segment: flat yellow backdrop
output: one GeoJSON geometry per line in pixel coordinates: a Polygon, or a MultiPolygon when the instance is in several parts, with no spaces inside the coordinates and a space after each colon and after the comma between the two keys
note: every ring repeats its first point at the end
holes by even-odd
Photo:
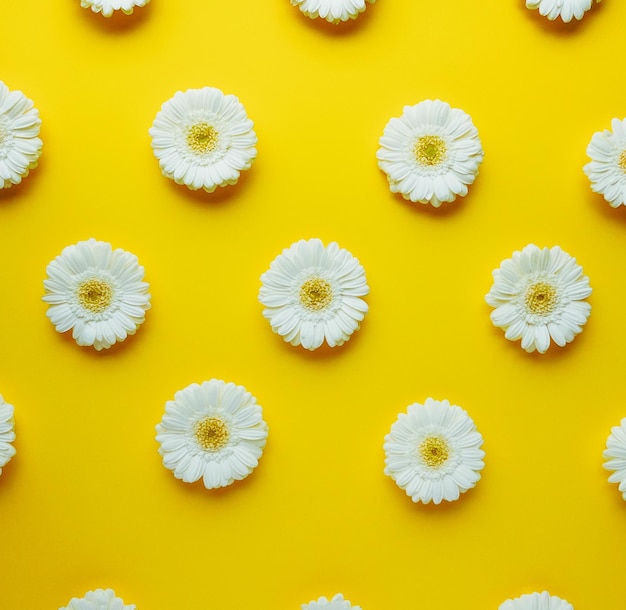
{"type": "Polygon", "coordinates": [[[622,52],[626,2],[605,0],[576,24],[552,23],[525,8],[523,0],[378,1],[354,22],[336,27],[307,18],[285,0],[223,2],[163,0],[109,20],[80,7],[79,0],[4,2],[0,8],[0,80],[34,100],[42,118],[43,157],[24,183],[0,194],[0,333],[2,340],[0,391],[15,408],[17,454],[0,476],[0,610],[55,610],[91,589],[109,587],[139,610],[299,610],[301,603],[340,592],[364,610],[495,610],[507,598],[543,589],[570,601],[577,610],[622,610],[626,560],[626,506],[601,465],[606,438],[626,413],[624,281],[626,214],[592,193],[582,169],[591,135],[626,115],[622,52]],[[310,353],[274,336],[257,300],[259,277],[279,253],[299,238],[336,241],[359,259],[368,274],[370,314],[347,345],[310,353]],[[259,468],[247,479],[217,492],[180,482],[160,464],[154,428],[177,389],[214,377],[241,384],[257,397],[271,432],[259,468]],[[138,255],[150,284],[153,306],[137,335],[103,353],[80,347],[49,324],[41,298],[46,266],[64,247],[93,236],[138,255]],[[494,267],[527,244],[559,245],[581,263],[593,286],[592,315],[583,333],[564,349],[552,348],[546,356],[528,355],[491,325],[485,300],[494,267]],[[374,157],[385,123],[405,106],[436,97],[470,113],[483,142],[485,160],[467,198],[435,210],[392,195],[374,157]],[[148,129],[161,105],[177,91],[209,85],[240,97],[259,137],[257,161],[236,186],[197,194],[164,178],[151,151],[148,129]],[[383,439],[399,412],[431,395],[466,408],[485,439],[486,465],[480,483],[454,504],[417,506],[384,473],[383,439]]]}

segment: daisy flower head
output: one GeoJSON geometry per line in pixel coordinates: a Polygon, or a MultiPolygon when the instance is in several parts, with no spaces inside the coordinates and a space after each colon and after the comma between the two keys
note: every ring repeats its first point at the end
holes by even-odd
{"type": "Polygon", "coordinates": [[[541,355],[548,350],[552,339],[560,348],[571,342],[582,329],[591,311],[590,303],[584,301],[592,292],[588,277],[583,274],[582,267],[576,264],[576,260],[557,246],[542,249],[530,243],[521,251],[515,251],[510,259],[503,260],[499,268],[493,271],[494,283],[485,298],[487,303],[494,309],[490,317],[494,325],[505,330],[505,337],[512,342],[521,339],[521,347],[528,352],[538,351],[541,355]]]}
{"type": "Polygon", "coordinates": [[[233,185],[238,181],[241,171],[249,169],[256,157],[257,137],[253,129],[253,122],[249,119],[243,106],[233,94],[226,95],[218,89],[210,87],[199,89],[190,89],[184,92],[179,91],[162,105],[149,131],[152,141],[152,149],[159,162],[163,175],[193,190],[203,189],[210,193],[220,186],[233,185]]]}
{"type": "Polygon", "coordinates": [[[149,285],[143,281],[144,271],[136,256],[119,248],[114,250],[110,244],[93,238],[66,247],[47,267],[47,277],[44,281],[45,293],[43,300],[50,305],[46,314],[58,332],[63,333],[72,329],[75,342],[81,346],[92,346],[98,351],[109,348],[114,344],[125,340],[128,335],[133,335],[145,319],[145,313],[150,307],[149,285]]]}
{"type": "Polygon", "coordinates": [[[202,478],[206,489],[212,489],[227,486],[248,476],[256,467],[265,447],[268,431],[261,408],[254,397],[241,386],[214,379],[199,384],[192,384],[176,393],[173,400],[167,402],[162,420],[156,427],[156,440],[160,444],[159,451],[165,467],[173,471],[175,477],[190,484],[202,478]]]}
{"type": "Polygon", "coordinates": [[[440,401],[428,397],[424,404],[414,403],[409,406],[406,413],[400,413],[385,438],[384,449],[386,456],[384,473],[392,478],[401,489],[416,502],[440,504],[442,500],[455,501],[467,490],[474,487],[481,477],[480,472],[484,466],[484,452],[481,448],[483,440],[474,423],[465,410],[444,400],[440,401]]]}
{"type": "Polygon", "coordinates": [[[353,255],[333,242],[326,246],[318,239],[297,241],[281,253],[270,265],[270,269],[261,275],[261,286],[258,299],[265,307],[263,315],[269,321],[273,331],[282,336],[285,341],[295,346],[301,345],[308,350],[314,350],[320,347],[325,340],[330,347],[342,345],[356,331],[368,310],[368,304],[361,298],[369,293],[364,269],[353,255]]]}
{"type": "Polygon", "coordinates": [[[0,188],[8,188],[15,184],[19,184],[29,171],[37,166],[43,144],[39,136],[41,122],[38,111],[34,106],[33,102],[20,91],[12,91],[0,80],[0,188]]]}
{"type": "Polygon", "coordinates": [[[293,6],[298,6],[303,14],[312,19],[321,18],[331,23],[336,24],[352,19],[356,19],[359,14],[365,11],[368,2],[373,4],[376,0],[290,0],[293,6]]]}
{"type": "Polygon", "coordinates": [[[582,168],[590,181],[592,191],[602,195],[611,206],[615,208],[626,204],[626,119],[613,118],[611,122],[612,129],[594,133],[585,151],[592,160],[582,168]]]}
{"type": "Polygon", "coordinates": [[[507,600],[499,606],[499,610],[573,610],[573,606],[565,600],[545,592],[539,593],[535,592],[530,594],[525,594],[517,598],[507,600]]]}
{"type": "MultiPolygon", "coordinates": [[[[538,9],[540,15],[547,17],[551,21],[556,20],[559,16],[563,22],[568,23],[574,18],[577,20],[581,20],[586,12],[591,8],[594,0],[526,0],[526,8],[533,10],[538,9]]],[[[600,3],[600,0],[595,1],[600,3]]]]}
{"type": "Polygon", "coordinates": [[[15,455],[16,451],[12,444],[15,440],[14,421],[14,406],[5,402],[0,394],[0,474],[2,473],[2,469],[10,460],[15,455]]]}
{"type": "Polygon", "coordinates": [[[61,608],[58,610],[136,610],[136,604],[126,605],[123,600],[117,597],[112,589],[97,589],[96,590],[87,592],[83,598],[72,598],[66,607],[61,608]]]}
{"type": "Polygon", "coordinates": [[[390,119],[379,142],[380,147],[377,152],[378,166],[387,176],[391,192],[401,194],[404,198],[413,202],[429,203],[437,209],[444,202],[452,202],[459,196],[465,196],[468,191],[467,185],[473,184],[484,155],[477,130],[468,114],[440,100],[425,100],[413,106],[404,106],[402,117],[390,119]]]}
{"type": "Polygon", "coordinates": [[[330,600],[323,596],[316,601],[312,601],[307,604],[301,604],[301,610],[326,610],[324,609],[333,610],[361,610],[360,606],[354,606],[347,600],[345,600],[342,594],[338,593],[330,600]]]}
{"type": "Polygon", "coordinates": [[[620,425],[612,428],[606,443],[606,448],[602,454],[605,459],[604,468],[612,472],[608,479],[610,483],[619,483],[619,490],[626,502],[626,418],[621,420],[620,425]]]}
{"type": "Polygon", "coordinates": [[[90,8],[95,13],[100,13],[105,17],[110,18],[116,11],[120,11],[127,15],[133,13],[135,7],[143,7],[148,4],[150,0],[81,0],[81,7],[86,8],[90,8]]]}

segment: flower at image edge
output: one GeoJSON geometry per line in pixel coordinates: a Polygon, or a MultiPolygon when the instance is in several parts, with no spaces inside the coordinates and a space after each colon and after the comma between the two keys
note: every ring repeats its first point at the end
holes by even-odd
{"type": "Polygon", "coordinates": [[[125,605],[123,600],[117,597],[112,589],[95,589],[97,590],[87,592],[83,598],[72,598],[67,606],[61,608],[58,610],[136,610],[136,604],[125,605]]]}

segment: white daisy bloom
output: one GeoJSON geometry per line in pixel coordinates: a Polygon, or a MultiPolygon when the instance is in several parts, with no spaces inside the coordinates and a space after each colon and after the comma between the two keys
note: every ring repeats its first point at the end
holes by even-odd
{"type": "Polygon", "coordinates": [[[505,337],[512,342],[521,339],[521,347],[528,352],[537,351],[542,354],[548,350],[552,339],[560,348],[571,342],[582,329],[591,311],[591,305],[583,300],[592,293],[588,277],[583,274],[582,267],[576,264],[576,260],[557,246],[541,249],[531,243],[521,251],[515,251],[510,259],[503,260],[499,268],[493,271],[494,284],[485,298],[488,304],[495,308],[490,317],[494,325],[505,330],[505,337]]]}
{"type": "Polygon", "coordinates": [[[2,469],[10,460],[15,455],[16,451],[12,444],[16,437],[14,427],[14,409],[13,405],[6,403],[0,394],[0,474],[2,473],[2,469]]]}
{"type": "Polygon", "coordinates": [[[143,7],[148,4],[150,0],[81,0],[81,7],[86,8],[90,8],[95,13],[100,13],[105,17],[111,17],[115,11],[122,11],[123,13],[128,15],[133,13],[135,7],[143,7]]]}
{"type": "Polygon", "coordinates": [[[535,592],[530,594],[525,594],[517,598],[507,600],[499,606],[499,610],[573,610],[573,606],[565,600],[545,592],[539,593],[535,592]]]}
{"type": "Polygon", "coordinates": [[[607,460],[603,465],[606,470],[613,471],[608,480],[611,483],[619,483],[619,490],[626,502],[626,417],[620,421],[620,426],[616,426],[611,429],[611,433],[606,442],[606,448],[603,453],[603,457],[607,460]]]}
{"type": "Polygon", "coordinates": [[[160,453],[165,467],[173,471],[175,477],[189,484],[202,478],[206,489],[212,489],[227,486],[248,476],[257,466],[268,436],[268,428],[263,418],[262,409],[256,402],[255,398],[241,386],[215,379],[199,384],[194,383],[175,394],[174,400],[167,402],[162,420],[156,427],[160,453]]]}
{"type": "Polygon", "coordinates": [[[331,23],[335,24],[346,21],[350,19],[356,19],[359,14],[365,11],[368,2],[373,4],[376,0],[290,0],[293,6],[298,6],[303,14],[313,19],[320,17],[331,23]]]}
{"type": "Polygon", "coordinates": [[[0,188],[8,188],[15,184],[19,184],[29,171],[37,166],[43,144],[39,136],[41,122],[38,111],[34,106],[33,102],[20,91],[10,91],[4,83],[0,80],[0,188]]]}
{"type": "Polygon", "coordinates": [[[621,120],[614,118],[611,122],[612,129],[594,133],[586,150],[587,154],[592,160],[584,166],[583,170],[591,182],[591,188],[593,192],[601,194],[610,205],[615,208],[621,205],[626,205],[626,119],[621,120]]]}
{"type": "Polygon", "coordinates": [[[438,207],[444,202],[452,202],[459,196],[465,196],[468,191],[467,185],[473,184],[484,155],[477,130],[468,114],[440,100],[425,100],[413,106],[405,106],[401,117],[391,119],[385,127],[383,136],[379,140],[380,148],[377,152],[378,166],[387,176],[391,192],[401,194],[405,199],[438,207]]]}
{"type": "MultiPolygon", "coordinates": [[[[572,19],[581,20],[586,12],[591,8],[594,0],[526,0],[526,7],[532,10],[538,9],[540,14],[552,21],[560,17],[563,22],[569,23],[572,19]]],[[[602,0],[596,0],[597,3],[602,0]]]]}
{"type": "Polygon", "coordinates": [[[163,175],[193,190],[203,189],[212,193],[217,187],[235,184],[239,179],[241,171],[249,169],[256,157],[257,137],[253,129],[253,122],[249,119],[243,106],[234,95],[226,95],[218,89],[210,87],[199,89],[190,89],[184,92],[179,91],[161,107],[149,131],[152,138],[152,149],[159,162],[163,175]]]}
{"type": "Polygon", "coordinates": [[[368,310],[368,304],[361,298],[369,293],[364,270],[356,258],[333,242],[325,247],[319,238],[295,242],[272,262],[269,270],[262,274],[259,300],[266,308],[262,313],[270,323],[273,331],[295,346],[300,345],[309,350],[317,349],[325,340],[330,347],[342,345],[356,331],[368,310]]]}
{"type": "Polygon", "coordinates": [[[342,594],[338,593],[330,600],[323,596],[316,601],[312,601],[307,604],[301,604],[301,610],[319,610],[323,609],[348,610],[361,610],[360,606],[353,606],[349,601],[344,599],[342,594]]]}
{"type": "Polygon", "coordinates": [[[415,403],[409,406],[406,413],[400,413],[385,438],[384,449],[386,455],[384,472],[416,502],[440,504],[442,500],[456,501],[462,493],[475,486],[481,477],[480,472],[484,466],[483,458],[485,454],[481,448],[483,440],[474,423],[465,410],[444,400],[440,402],[429,397],[424,404],[415,403]]]}
{"type": "Polygon", "coordinates": [[[96,590],[87,592],[83,598],[72,598],[67,606],[60,608],[59,610],[136,610],[136,604],[126,605],[123,600],[117,597],[112,589],[97,589],[96,590]]]}
{"type": "Polygon", "coordinates": [[[121,249],[113,250],[110,244],[92,238],[66,247],[47,267],[48,278],[44,281],[45,293],[43,300],[50,305],[46,313],[58,332],[63,333],[73,328],[73,337],[80,346],[92,346],[97,350],[107,349],[117,342],[125,340],[128,335],[133,335],[145,318],[145,313],[150,307],[149,285],[143,281],[144,271],[136,256],[121,249]]]}

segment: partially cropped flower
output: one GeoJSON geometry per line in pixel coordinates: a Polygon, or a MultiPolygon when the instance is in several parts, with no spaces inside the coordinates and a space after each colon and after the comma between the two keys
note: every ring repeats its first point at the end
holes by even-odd
{"type": "Polygon", "coordinates": [[[610,205],[615,208],[621,205],[626,205],[626,119],[621,120],[614,118],[611,122],[612,131],[608,130],[594,133],[586,151],[591,160],[583,169],[590,181],[592,191],[601,194],[610,205]]]}
{"type": "Polygon", "coordinates": [[[376,0],[290,0],[293,6],[298,6],[304,15],[314,19],[320,17],[331,23],[335,24],[356,18],[360,13],[364,12],[367,6],[366,1],[373,4],[376,0]]]}
{"type": "Polygon", "coordinates": [[[507,600],[499,606],[499,610],[573,610],[573,606],[565,600],[545,592],[538,593],[525,594],[517,598],[507,600]]]}
{"type": "Polygon", "coordinates": [[[358,328],[368,309],[367,303],[361,298],[369,293],[364,270],[356,258],[333,242],[325,247],[319,238],[295,242],[272,262],[269,270],[262,274],[259,300],[266,308],[262,313],[270,323],[273,331],[295,346],[300,345],[309,350],[317,349],[325,340],[330,347],[342,345],[358,328]]]}
{"type": "Polygon", "coordinates": [[[262,454],[268,434],[268,428],[263,418],[262,409],[257,403],[255,398],[241,386],[215,379],[199,384],[194,383],[175,394],[174,400],[167,402],[162,420],[156,427],[160,453],[165,467],[173,471],[175,477],[190,484],[202,478],[206,489],[223,487],[245,478],[255,469],[262,454]]]}
{"type": "Polygon", "coordinates": [[[60,334],[73,329],[73,337],[80,346],[92,346],[97,350],[105,349],[133,334],[144,321],[146,312],[150,307],[149,285],[143,281],[144,271],[136,256],[121,249],[113,250],[110,244],[92,238],[66,247],[47,267],[47,278],[44,282],[46,293],[42,299],[50,305],[46,314],[60,334]]]}
{"type": "Polygon", "coordinates": [[[576,260],[557,246],[541,249],[531,243],[521,251],[515,251],[510,259],[503,260],[499,268],[493,271],[494,284],[485,298],[488,304],[495,308],[491,315],[492,324],[505,330],[505,337],[512,342],[521,339],[521,347],[528,352],[538,351],[543,354],[548,350],[552,339],[560,348],[572,341],[586,322],[591,310],[590,304],[583,300],[592,293],[588,277],[583,274],[582,267],[576,264],[576,260]]]}
{"type": "Polygon", "coordinates": [[[604,468],[612,472],[608,479],[610,483],[619,483],[619,490],[626,502],[626,417],[620,421],[620,426],[616,426],[611,429],[611,433],[606,442],[606,448],[603,453],[603,457],[607,460],[604,464],[604,468]]]}
{"type": "Polygon", "coordinates": [[[42,142],[39,136],[41,122],[38,111],[34,106],[33,102],[20,91],[10,91],[4,83],[0,80],[0,188],[8,188],[15,184],[19,184],[28,174],[30,170],[36,167],[42,150],[42,142]]]}
{"type": "MultiPolygon", "coordinates": [[[[533,10],[538,9],[540,14],[546,17],[550,20],[554,20],[560,17],[563,22],[569,23],[572,19],[581,20],[586,12],[591,8],[594,0],[526,0],[526,7],[533,10]]],[[[596,0],[597,3],[602,0],[596,0]]]]}
{"type": "Polygon", "coordinates": [[[324,609],[333,610],[361,610],[360,606],[353,606],[349,601],[344,599],[342,594],[338,593],[330,600],[323,596],[316,601],[312,601],[307,604],[301,604],[301,610],[326,610],[324,609]]]}
{"type": "Polygon", "coordinates": [[[391,119],[385,127],[377,155],[379,168],[387,174],[390,190],[413,202],[429,203],[434,207],[440,207],[443,202],[452,202],[459,196],[465,196],[468,191],[467,185],[473,183],[483,159],[483,151],[477,130],[468,114],[440,100],[425,100],[413,106],[405,106],[401,117],[391,119]]]}
{"type": "Polygon", "coordinates": [[[159,162],[163,175],[193,190],[203,189],[212,193],[217,187],[235,184],[239,179],[241,171],[249,169],[256,157],[257,137],[253,129],[253,122],[249,119],[243,106],[234,95],[226,95],[218,89],[210,87],[199,89],[190,89],[184,92],[179,91],[170,99],[163,104],[150,129],[153,151],[159,162]]]}
{"type": "Polygon", "coordinates": [[[0,474],[2,473],[2,469],[10,460],[15,455],[16,451],[12,444],[15,440],[14,421],[14,409],[13,405],[6,403],[0,394],[0,474]]]}
{"type": "Polygon", "coordinates": [[[84,8],[90,8],[95,13],[100,13],[105,17],[110,17],[117,11],[121,11],[126,15],[133,13],[135,7],[142,7],[148,4],[150,0],[81,0],[81,6],[84,8]]]}
{"type": "Polygon", "coordinates": [[[87,592],[83,598],[72,598],[67,606],[61,608],[58,610],[136,610],[136,604],[126,605],[123,600],[117,597],[112,589],[97,589],[96,590],[87,592]]]}
{"type": "Polygon", "coordinates": [[[424,404],[415,403],[409,406],[406,413],[400,413],[385,438],[384,449],[386,455],[384,472],[416,502],[440,504],[442,500],[456,501],[462,493],[475,486],[481,477],[480,472],[484,467],[482,446],[483,440],[474,423],[465,410],[458,406],[450,404],[447,400],[439,401],[428,398],[424,404]]]}

